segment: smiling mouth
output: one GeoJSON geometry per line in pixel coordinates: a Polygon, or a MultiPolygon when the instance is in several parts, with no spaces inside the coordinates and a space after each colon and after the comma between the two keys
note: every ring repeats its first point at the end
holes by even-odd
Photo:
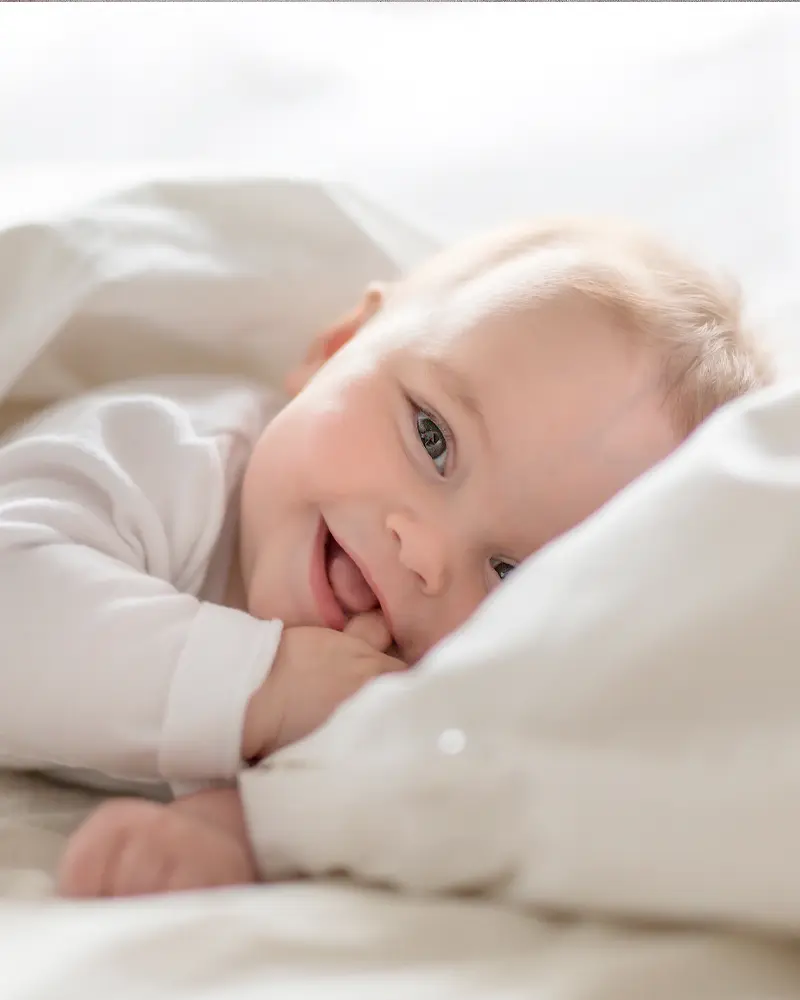
{"type": "Polygon", "coordinates": [[[323,518],[321,518],[312,554],[310,573],[310,586],[324,626],[340,632],[347,622],[347,614],[335,595],[329,577],[329,544],[332,537],[323,518]]]}
{"type": "Polygon", "coordinates": [[[366,571],[332,533],[323,518],[320,525],[312,568],[312,587],[324,622],[329,627],[341,630],[349,619],[357,615],[374,610],[381,611],[388,627],[391,628],[385,608],[366,571]]]}

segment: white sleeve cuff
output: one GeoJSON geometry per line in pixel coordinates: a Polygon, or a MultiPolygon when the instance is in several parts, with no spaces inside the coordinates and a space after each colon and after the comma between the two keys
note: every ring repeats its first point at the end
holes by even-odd
{"type": "Polygon", "coordinates": [[[253,692],[264,680],[274,660],[282,633],[282,624],[279,620],[262,621],[236,610],[204,602],[200,607],[177,667],[169,695],[158,759],[159,772],[169,782],[190,782],[234,778],[242,766],[241,753],[242,730],[248,700],[253,692]]]}

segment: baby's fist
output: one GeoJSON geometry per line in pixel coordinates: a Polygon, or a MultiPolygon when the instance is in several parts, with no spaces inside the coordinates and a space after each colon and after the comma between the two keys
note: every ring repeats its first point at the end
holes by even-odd
{"type": "Polygon", "coordinates": [[[391,644],[391,636],[380,612],[368,612],[351,618],[343,632],[317,627],[285,628],[276,657],[268,676],[249,701],[245,719],[242,754],[248,760],[259,759],[306,736],[321,725],[341,703],[350,697],[369,681],[383,673],[405,669],[405,664],[385,652],[391,644]]]}

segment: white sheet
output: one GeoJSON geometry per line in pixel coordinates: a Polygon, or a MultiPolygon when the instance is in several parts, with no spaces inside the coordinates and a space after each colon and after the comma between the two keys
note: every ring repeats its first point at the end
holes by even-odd
{"type": "MultiPolygon", "coordinates": [[[[130,177],[277,174],[345,181],[439,240],[520,214],[585,211],[624,212],[653,225],[742,276],[755,315],[768,321],[792,361],[800,315],[797,187],[800,122],[797,52],[800,25],[791,5],[336,4],[324,10],[313,4],[1,4],[0,14],[0,220],[4,223],[63,220],[74,199],[113,189],[130,177]]],[[[18,902],[0,906],[0,962],[4,997],[16,997],[178,995],[190,989],[237,999],[261,994],[270,980],[275,996],[447,996],[595,998],[699,998],[800,995],[800,972],[791,951],[736,939],[581,928],[543,930],[529,918],[471,904],[406,902],[358,891],[303,886],[108,908],[33,908],[18,902]]],[[[7,879],[15,893],[42,893],[64,829],[76,821],[87,800],[28,783],[23,791],[1,790],[0,863],[30,863],[29,874],[7,879]]],[[[208,331],[227,311],[207,313],[188,295],[160,297],[151,279],[164,261],[155,254],[137,266],[136,296],[125,297],[112,279],[105,287],[98,316],[117,319],[128,309],[157,310],[173,332],[192,316],[208,331]]],[[[41,321],[83,310],[85,299],[75,284],[45,295],[38,272],[23,267],[15,250],[1,260],[5,283],[0,355],[9,358],[9,292],[40,290],[41,321]]],[[[234,286],[254,290],[236,269],[260,254],[241,203],[234,228],[224,228],[229,206],[218,206],[211,244],[232,250],[234,286]]],[[[27,386],[36,395],[70,390],[58,364],[27,386]]],[[[378,212],[365,224],[384,247],[392,229],[378,212]]],[[[158,217],[144,247],[170,246],[158,217]]],[[[383,255],[413,260],[425,243],[410,237],[412,245],[383,255]]],[[[239,318],[253,319],[247,301],[237,294],[228,299],[239,318]]],[[[93,266],[107,259],[108,247],[97,243],[93,266]]],[[[39,228],[22,230],[17,239],[43,238],[39,228]]]]}

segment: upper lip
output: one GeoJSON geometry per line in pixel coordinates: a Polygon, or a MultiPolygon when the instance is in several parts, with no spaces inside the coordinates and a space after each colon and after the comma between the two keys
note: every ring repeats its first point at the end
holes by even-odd
{"type": "Polygon", "coordinates": [[[395,639],[394,626],[388,609],[386,600],[382,592],[376,584],[374,578],[365,564],[352,550],[339,539],[328,526],[328,531],[335,542],[352,561],[359,570],[378,601],[384,620],[393,640],[395,639]]]}

